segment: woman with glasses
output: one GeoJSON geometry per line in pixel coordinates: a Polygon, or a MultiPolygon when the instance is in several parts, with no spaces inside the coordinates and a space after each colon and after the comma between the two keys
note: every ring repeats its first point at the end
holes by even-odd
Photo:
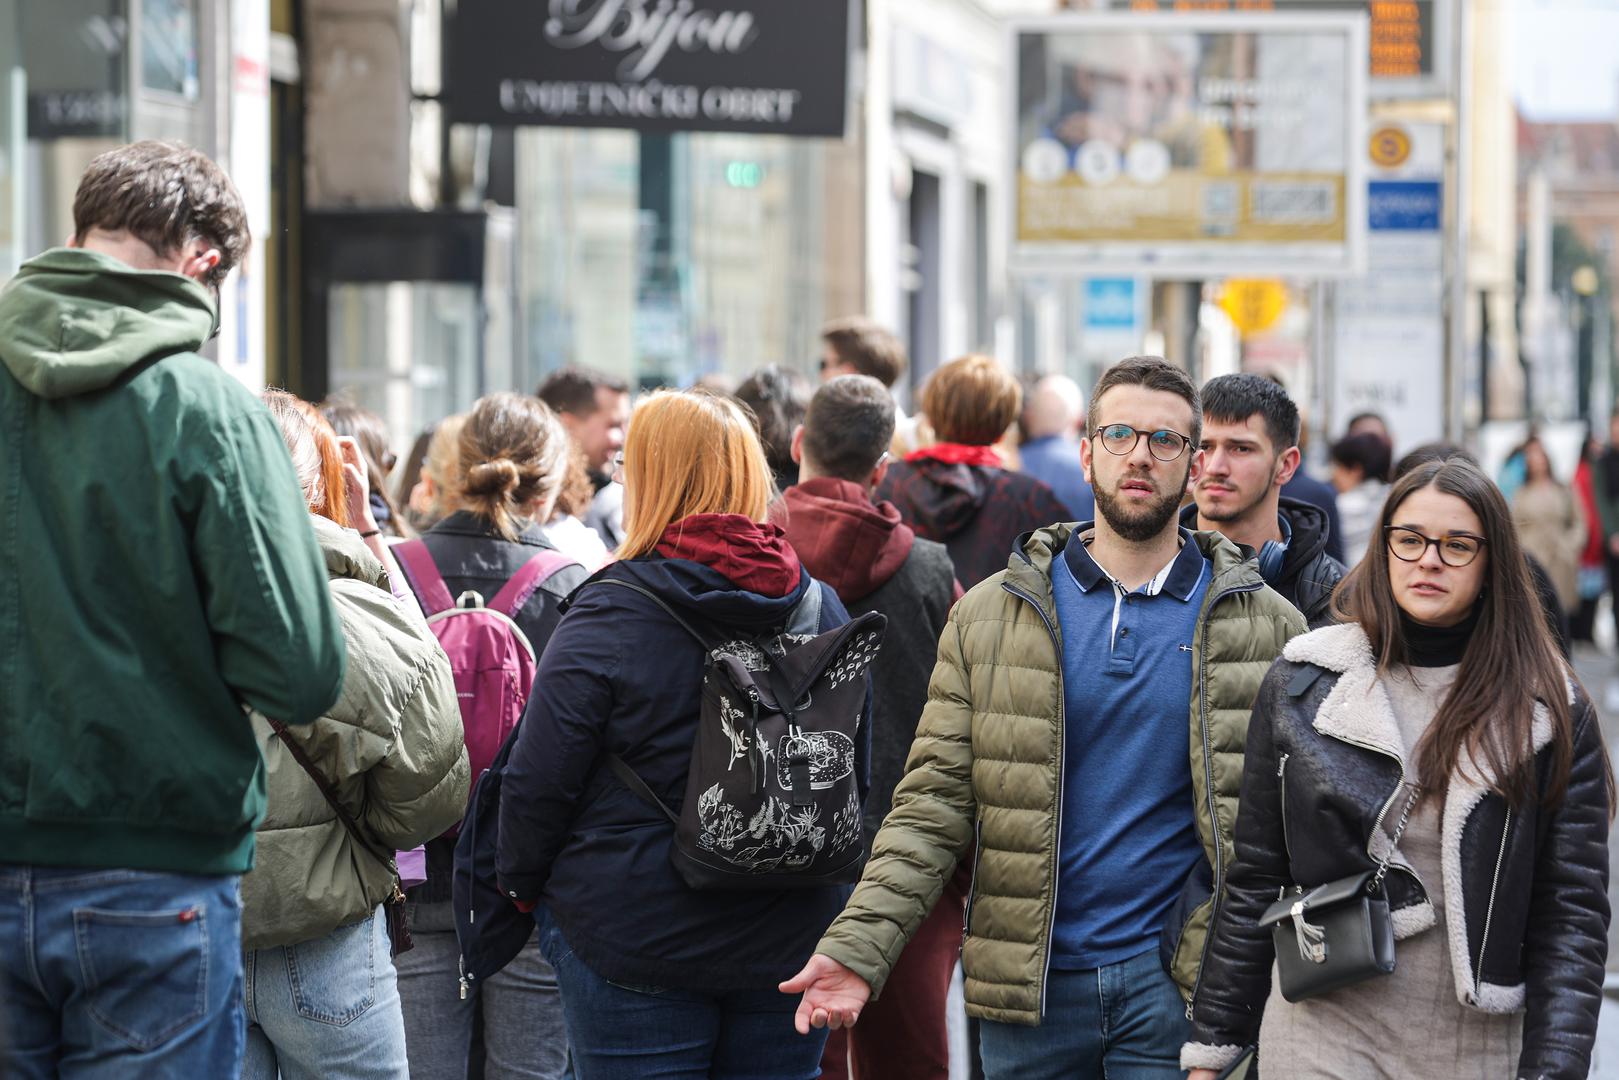
{"type": "Polygon", "coordinates": [[[1528,571],[1505,500],[1476,464],[1454,458],[1420,465],[1395,483],[1377,521],[1376,540],[1340,588],[1334,603],[1343,622],[1294,639],[1263,682],[1249,728],[1233,864],[1193,1008],[1194,1032],[1181,1057],[1193,1080],[1207,1080],[1256,1041],[1264,1073],[1294,1078],[1431,1077],[1586,1077],[1601,999],[1609,917],[1606,888],[1613,782],[1596,715],[1536,612],[1528,571]],[[1392,969],[1355,958],[1368,942],[1393,957],[1392,969]]]}

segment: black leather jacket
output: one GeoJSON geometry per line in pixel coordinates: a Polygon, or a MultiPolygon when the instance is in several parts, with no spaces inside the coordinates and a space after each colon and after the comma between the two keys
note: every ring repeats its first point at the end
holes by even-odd
{"type": "MultiPolygon", "coordinates": [[[[1202,1062],[1256,1042],[1274,959],[1271,935],[1256,922],[1284,885],[1312,886],[1375,868],[1370,848],[1380,817],[1397,813],[1401,774],[1399,732],[1363,632],[1353,624],[1330,627],[1294,640],[1263,682],[1249,729],[1233,865],[1193,1007],[1194,1031],[1187,1053],[1202,1062]]],[[[1457,773],[1450,781],[1441,835],[1445,880],[1460,879],[1462,896],[1445,896],[1448,943],[1460,1001],[1492,1014],[1525,1010],[1519,1077],[1584,1078],[1588,1071],[1599,1012],[1607,949],[1608,805],[1602,739],[1593,707],[1581,689],[1572,687],[1574,752],[1567,797],[1551,811],[1534,802],[1511,812],[1504,800],[1457,773]]],[[[1386,879],[1397,939],[1431,929],[1436,919],[1423,884],[1396,860],[1386,879]]],[[[1550,767],[1549,723],[1536,724],[1537,774],[1544,787],[1550,767]]]]}

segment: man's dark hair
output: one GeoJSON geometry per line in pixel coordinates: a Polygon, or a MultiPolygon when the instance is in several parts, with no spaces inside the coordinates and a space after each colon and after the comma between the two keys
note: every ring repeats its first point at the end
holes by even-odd
{"type": "Polygon", "coordinates": [[[804,419],[810,398],[809,383],[801,373],[772,363],[752,373],[737,389],[733,397],[751,410],[759,437],[772,471],[779,477],[792,474],[795,468],[790,454],[793,432],[804,419]]]}
{"type": "Polygon", "coordinates": [[[905,349],[897,337],[887,329],[865,317],[854,317],[829,323],[822,331],[821,337],[840,361],[854,368],[856,373],[873,377],[887,387],[892,387],[904,371],[907,363],[905,349]]]}
{"type": "Polygon", "coordinates": [[[1363,433],[1342,438],[1330,448],[1329,455],[1331,460],[1347,468],[1360,467],[1366,480],[1388,481],[1392,460],[1392,450],[1388,442],[1375,434],[1363,433]]]}
{"type": "Polygon", "coordinates": [[[220,252],[220,262],[202,281],[215,289],[248,252],[250,236],[246,214],[239,193],[223,170],[203,153],[177,142],[149,140],[121,146],[95,157],[80,180],[73,206],[75,241],[81,245],[92,230],[125,231],[166,257],[199,240],[220,252]]]}
{"type": "Polygon", "coordinates": [[[1141,386],[1150,390],[1173,393],[1187,401],[1192,411],[1191,431],[1187,433],[1194,452],[1200,443],[1202,424],[1202,407],[1199,391],[1186,372],[1159,357],[1137,356],[1119,361],[1107,369],[1098,380],[1088,400],[1087,426],[1094,435],[1100,422],[1100,407],[1104,393],[1117,386],[1141,386]]]}
{"type": "Polygon", "coordinates": [[[618,394],[629,393],[628,383],[596,370],[582,367],[568,366],[555,371],[545,378],[536,391],[536,395],[556,413],[566,413],[581,418],[593,416],[599,409],[597,391],[604,388],[618,394]]]}
{"type": "Polygon", "coordinates": [[[820,474],[863,484],[888,450],[894,434],[896,411],[892,396],[879,380],[865,375],[844,375],[830,380],[815,392],[804,420],[803,454],[820,474]]]}
{"type": "Polygon", "coordinates": [[[1241,373],[1216,376],[1202,387],[1201,396],[1204,419],[1227,423],[1242,423],[1259,413],[1263,418],[1267,435],[1278,454],[1297,445],[1300,429],[1300,418],[1298,409],[1283,387],[1271,379],[1254,374],[1241,373]]]}

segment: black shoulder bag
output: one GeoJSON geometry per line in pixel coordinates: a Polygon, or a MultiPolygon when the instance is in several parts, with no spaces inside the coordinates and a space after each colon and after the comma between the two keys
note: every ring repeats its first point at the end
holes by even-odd
{"type": "Polygon", "coordinates": [[[1293,1003],[1395,971],[1395,942],[1389,902],[1382,883],[1421,789],[1413,785],[1386,854],[1376,869],[1323,884],[1307,891],[1297,884],[1264,912],[1258,925],[1271,927],[1281,995],[1293,1003]]]}
{"type": "Polygon", "coordinates": [[[265,718],[293,758],[314,783],[355,842],[361,849],[388,868],[394,879],[391,893],[383,902],[391,953],[395,957],[412,949],[413,943],[406,917],[405,897],[401,888],[395,858],[375,847],[343,805],[331,785],[290,735],[285,725],[277,720],[265,718]]]}

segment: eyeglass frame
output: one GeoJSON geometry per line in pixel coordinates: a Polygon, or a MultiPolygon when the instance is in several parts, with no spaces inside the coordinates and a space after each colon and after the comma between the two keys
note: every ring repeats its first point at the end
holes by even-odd
{"type": "Polygon", "coordinates": [[[1150,431],[1135,428],[1130,424],[1116,423],[1103,425],[1093,430],[1090,437],[1094,442],[1099,442],[1104,450],[1117,457],[1128,457],[1137,449],[1143,436],[1149,436],[1149,454],[1156,461],[1170,463],[1178,460],[1192,449],[1192,440],[1187,436],[1168,428],[1154,429],[1150,431]],[[1163,458],[1153,452],[1150,436],[1165,433],[1175,436],[1181,440],[1181,449],[1171,458],[1163,458]],[[1125,428],[1132,432],[1135,437],[1129,449],[1123,451],[1113,450],[1101,433],[1110,428],[1125,428]]]}
{"type": "Polygon", "coordinates": [[[1452,532],[1443,537],[1435,538],[1406,526],[1390,524],[1383,526],[1385,545],[1390,556],[1404,563],[1412,564],[1420,562],[1425,556],[1429,547],[1433,547],[1442,564],[1453,569],[1462,569],[1473,564],[1488,544],[1487,538],[1467,532],[1452,532]],[[1459,564],[1453,563],[1446,559],[1442,545],[1446,541],[1458,538],[1475,541],[1478,545],[1477,549],[1467,561],[1459,564]],[[1413,559],[1408,559],[1395,551],[1392,542],[1394,532],[1408,533],[1421,538],[1424,542],[1423,552],[1413,559]]]}

